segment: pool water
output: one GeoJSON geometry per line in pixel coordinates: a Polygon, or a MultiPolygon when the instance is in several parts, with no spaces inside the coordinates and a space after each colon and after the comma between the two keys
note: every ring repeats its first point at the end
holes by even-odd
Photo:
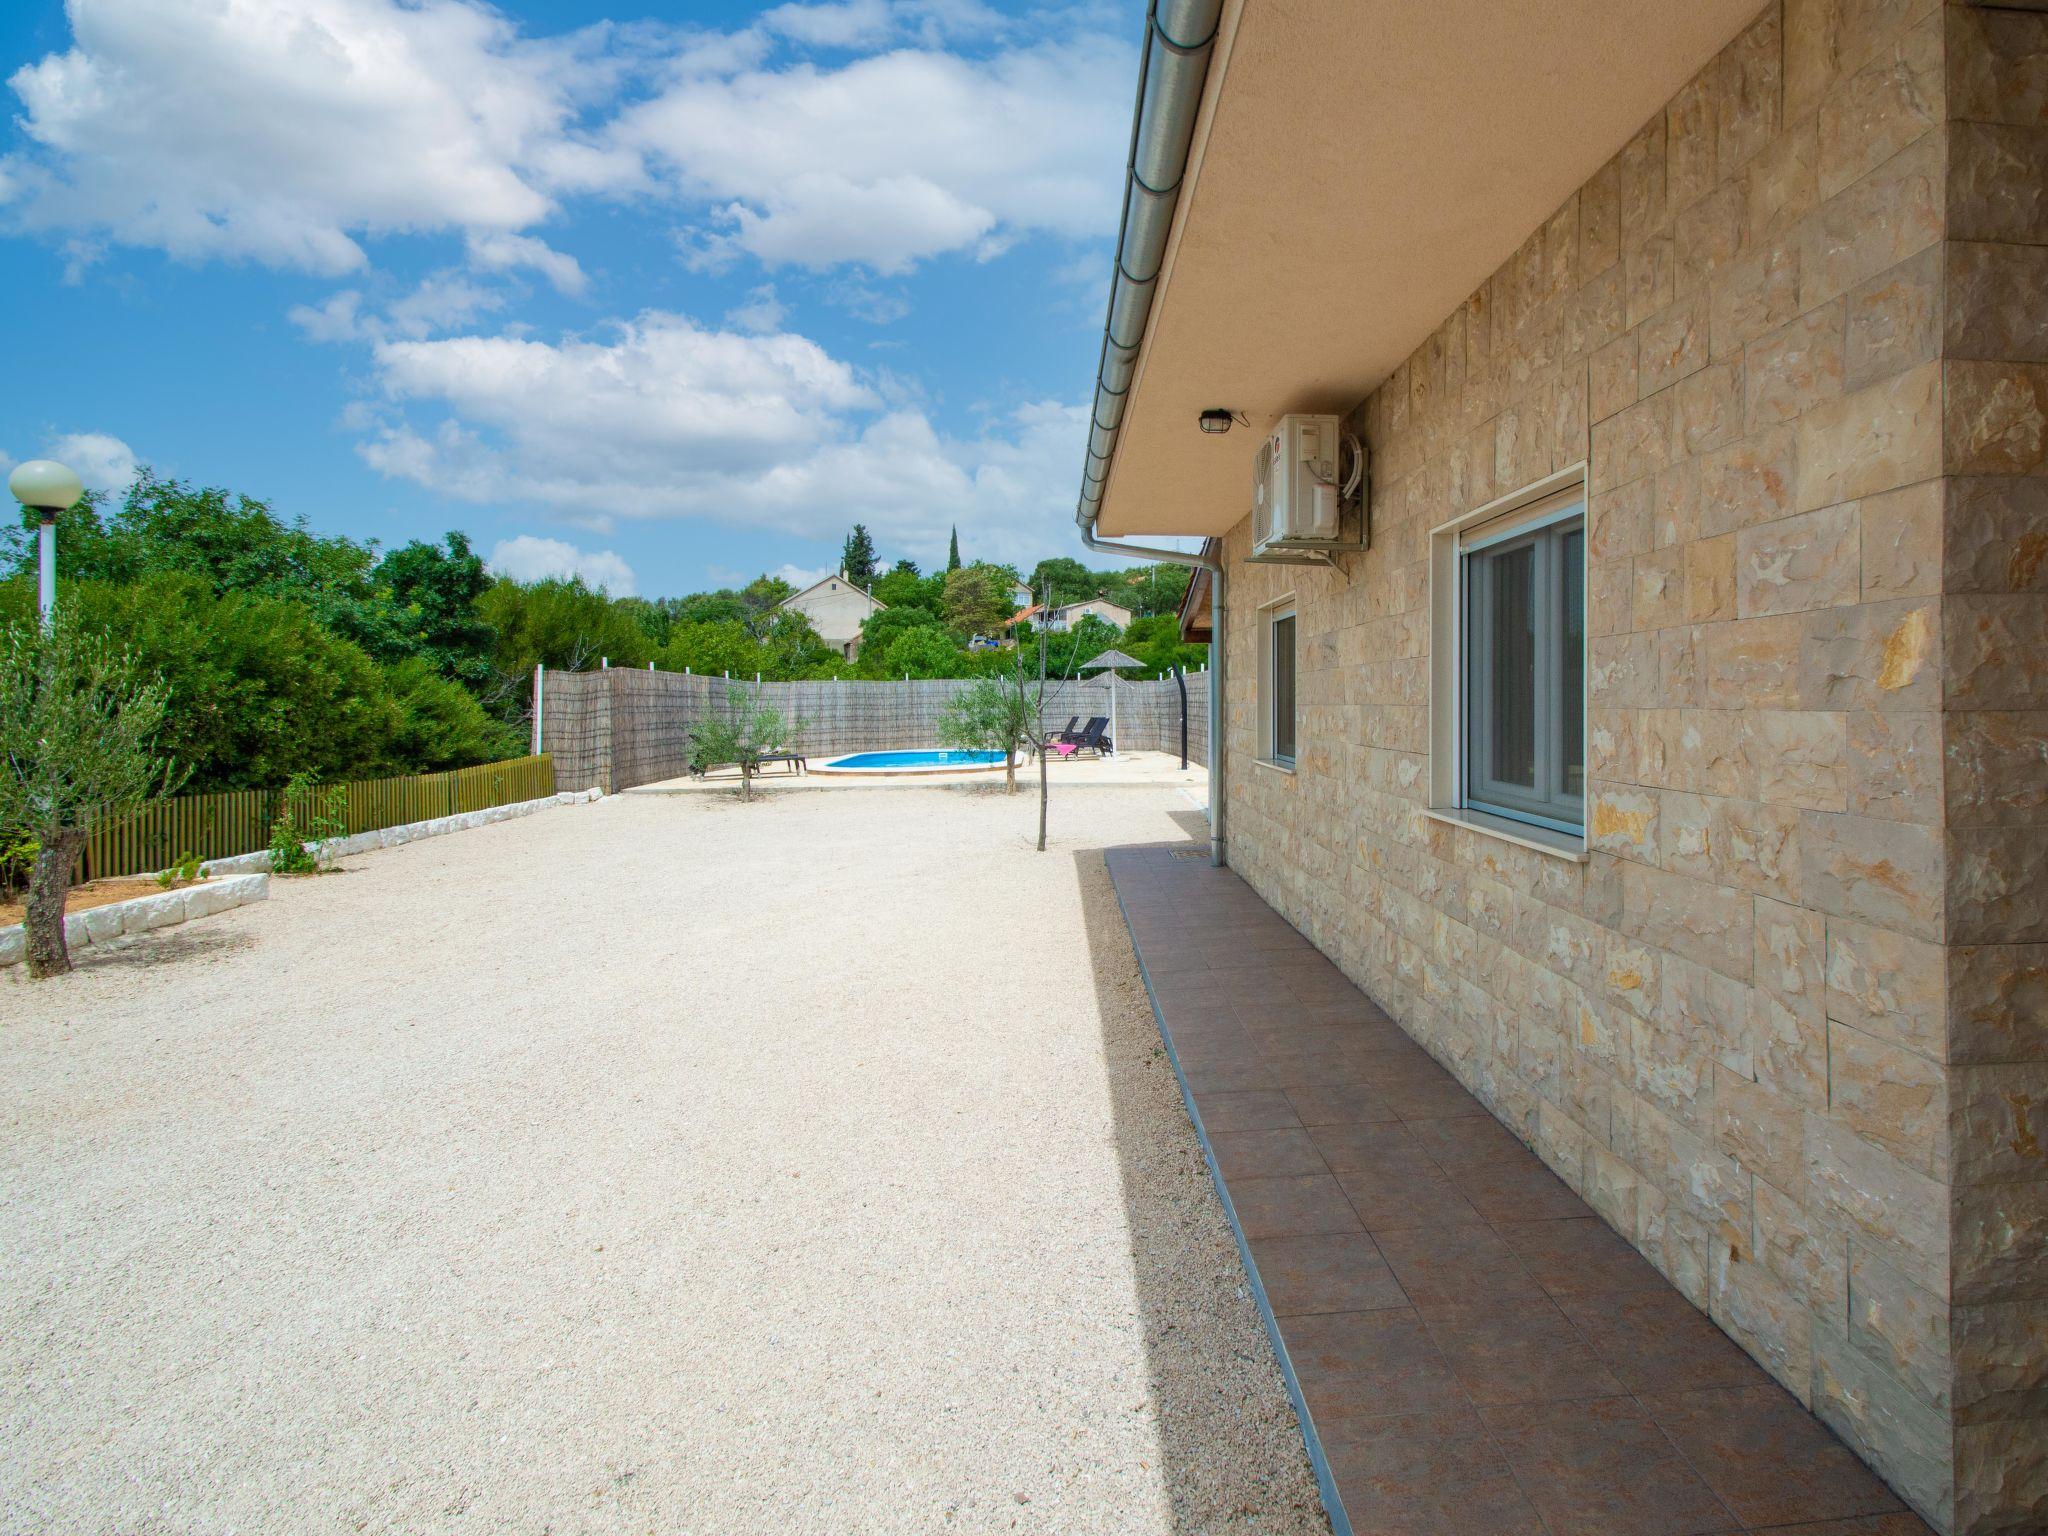
{"type": "Polygon", "coordinates": [[[924,750],[858,752],[821,764],[822,771],[960,771],[1002,767],[1006,755],[1000,751],[924,750]]]}

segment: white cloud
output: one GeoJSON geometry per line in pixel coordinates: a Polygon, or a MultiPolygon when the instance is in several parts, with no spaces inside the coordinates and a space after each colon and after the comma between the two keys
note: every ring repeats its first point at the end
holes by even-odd
{"type": "Polygon", "coordinates": [[[635,575],[626,561],[611,550],[588,552],[560,540],[523,534],[496,544],[485,562],[492,572],[527,582],[551,578],[579,578],[588,586],[605,589],[614,597],[634,596],[636,589],[635,575]]]}
{"type": "Polygon", "coordinates": [[[831,3],[783,4],[764,12],[759,20],[764,27],[798,42],[818,47],[845,48],[873,45],[888,40],[898,29],[894,8],[884,0],[835,0],[831,3]]]}
{"type": "Polygon", "coordinates": [[[17,228],[50,233],[82,273],[109,243],[154,247],[191,261],[226,256],[339,276],[368,266],[364,242],[396,233],[460,234],[477,272],[533,271],[572,296],[588,284],[580,263],[532,233],[576,196],[605,195],[703,210],[688,248],[702,262],[751,256],[771,266],[861,264],[892,273],[948,251],[988,259],[1026,232],[1097,233],[1114,218],[1132,59],[1128,42],[1093,31],[1036,44],[1010,41],[1018,29],[976,0],[832,0],[776,6],[755,26],[731,34],[605,23],[553,37],[533,37],[483,0],[71,0],[72,45],[13,74],[25,148],[0,160],[0,205],[17,228]],[[834,67],[777,57],[791,48],[853,51],[834,67]],[[946,50],[960,36],[976,41],[973,57],[946,50]],[[629,103],[627,87],[645,78],[655,87],[629,103]]]}
{"type": "Polygon", "coordinates": [[[50,443],[45,456],[65,464],[77,473],[87,488],[119,497],[136,479],[139,466],[136,455],[125,441],[106,433],[86,432],[61,435],[50,443]]]}
{"type": "Polygon", "coordinates": [[[725,261],[744,251],[767,264],[820,268],[852,262],[895,273],[943,252],[995,255],[1021,231],[1095,234],[1114,221],[1120,154],[1127,135],[1130,53],[1121,43],[1090,36],[1073,42],[1013,48],[979,60],[927,49],[902,49],[823,70],[812,64],[678,75],[656,97],[625,110],[611,132],[611,143],[645,155],[689,196],[713,206],[716,227],[701,237],[700,260],[725,261]]]}
{"type": "Polygon", "coordinates": [[[373,355],[388,403],[385,419],[359,451],[378,470],[462,499],[537,505],[566,520],[601,529],[619,518],[703,518],[817,540],[834,540],[860,519],[891,549],[937,550],[954,521],[977,556],[1036,559],[1051,542],[1068,540],[1076,474],[1086,430],[1086,408],[1043,402],[1016,408],[970,439],[944,436],[916,404],[867,380],[804,337],[707,331],[680,316],[650,312],[604,340],[467,337],[381,344],[373,355]]]}
{"type": "Polygon", "coordinates": [[[574,257],[555,250],[537,237],[499,233],[482,235],[472,234],[467,241],[469,260],[479,269],[489,271],[507,271],[525,268],[537,271],[559,292],[570,297],[582,296],[587,287],[587,277],[574,257]]]}
{"type": "Polygon", "coordinates": [[[357,237],[398,231],[517,232],[550,215],[561,192],[626,187],[639,177],[634,155],[601,147],[577,127],[585,106],[616,89],[619,67],[602,28],[536,43],[492,8],[452,0],[70,0],[74,46],[19,69],[9,82],[22,103],[21,125],[35,147],[8,163],[5,186],[17,218],[28,227],[90,232],[192,259],[229,255],[329,274],[365,264],[357,237]]]}
{"type": "Polygon", "coordinates": [[[458,270],[448,269],[428,274],[415,288],[374,312],[365,308],[362,294],[354,289],[338,291],[320,304],[294,306],[287,315],[308,339],[319,342],[380,341],[392,338],[418,339],[469,323],[480,316],[504,308],[508,296],[501,290],[483,287],[458,270]]]}
{"type": "Polygon", "coordinates": [[[826,568],[813,569],[800,567],[792,563],[785,562],[766,574],[784,581],[801,591],[823,579],[829,572],[826,568]]]}
{"type": "Polygon", "coordinates": [[[774,284],[759,285],[750,290],[744,303],[728,311],[725,318],[728,323],[748,332],[765,333],[778,331],[787,315],[787,307],[778,300],[774,284]]]}

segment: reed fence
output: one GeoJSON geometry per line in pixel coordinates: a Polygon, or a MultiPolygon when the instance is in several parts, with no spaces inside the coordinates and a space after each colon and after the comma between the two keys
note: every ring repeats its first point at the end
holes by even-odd
{"type": "MultiPolygon", "coordinates": [[[[87,842],[74,878],[82,880],[138,874],[163,869],[189,852],[209,861],[254,852],[268,847],[271,827],[286,804],[286,791],[282,787],[177,796],[154,802],[131,817],[103,823],[87,842]]],[[[539,798],[555,793],[554,765],[546,753],[436,773],[343,782],[343,836],[539,798]]],[[[332,786],[318,786],[314,794],[330,794],[332,786]]]]}
{"type": "MultiPolygon", "coordinates": [[[[545,674],[541,744],[555,761],[558,782],[563,789],[599,788],[609,793],[678,776],[687,771],[692,727],[708,713],[723,707],[735,687],[758,692],[794,725],[792,746],[814,757],[861,751],[939,747],[939,724],[948,707],[972,679],[761,682],[615,667],[594,672],[545,674]]],[[[1177,752],[1180,744],[1181,691],[1171,679],[1115,682],[1119,747],[1177,752]]],[[[1049,681],[1042,711],[1045,723],[1057,729],[1071,717],[1111,716],[1110,683],[1099,678],[1049,681]]],[[[1206,763],[1208,704],[1206,675],[1186,678],[1188,741],[1191,762],[1206,763]]]]}

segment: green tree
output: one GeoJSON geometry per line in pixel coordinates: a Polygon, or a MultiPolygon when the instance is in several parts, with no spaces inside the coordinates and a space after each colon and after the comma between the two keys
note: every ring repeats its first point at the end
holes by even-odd
{"type": "Polygon", "coordinates": [[[1007,679],[997,676],[983,676],[956,695],[940,718],[938,733],[942,744],[970,751],[1002,751],[1005,755],[1006,790],[1011,793],[1017,792],[1016,761],[1036,719],[1026,692],[1012,686],[1007,679]]]}
{"type": "Polygon", "coordinates": [[[864,589],[871,586],[877,574],[877,558],[874,543],[863,523],[855,523],[843,543],[840,568],[847,580],[864,589]]]}
{"type": "Polygon", "coordinates": [[[957,524],[951,530],[947,568],[948,573],[956,571],[962,567],[957,530],[957,524]]]}
{"type": "Polygon", "coordinates": [[[920,627],[903,631],[890,642],[884,660],[884,675],[889,677],[940,678],[962,675],[966,670],[967,656],[944,629],[920,627]]]}
{"type": "Polygon", "coordinates": [[[977,634],[995,635],[1012,611],[1008,599],[1009,578],[999,568],[978,564],[947,572],[945,580],[944,617],[956,635],[964,639],[977,634]]]}
{"type": "Polygon", "coordinates": [[[173,791],[179,777],[159,744],[170,692],[103,632],[86,627],[66,608],[47,629],[30,620],[14,620],[0,639],[0,841],[26,834],[38,843],[25,912],[26,961],[30,977],[43,979],[72,969],[64,934],[64,912],[73,863],[96,824],[125,818],[149,800],[173,791]]]}
{"type": "Polygon", "coordinates": [[[905,572],[900,567],[877,578],[870,595],[888,606],[910,606],[927,608],[937,614],[943,602],[943,575],[930,578],[919,577],[914,571],[905,572]]]}
{"type": "Polygon", "coordinates": [[[668,642],[655,661],[662,670],[715,676],[728,672],[747,678],[764,669],[763,647],[739,620],[728,619],[712,621],[686,621],[675,624],[668,642]]]}
{"type": "MultiPolygon", "coordinates": [[[[238,593],[216,596],[203,578],[165,572],[134,583],[81,582],[64,587],[64,606],[133,654],[145,672],[160,677],[171,691],[172,709],[163,729],[163,748],[189,771],[194,790],[268,787],[304,767],[332,781],[459,766],[508,756],[519,750],[519,738],[464,689],[440,676],[424,656],[384,664],[324,626],[307,606],[289,599],[238,593]]],[[[34,612],[33,586],[19,579],[0,585],[0,619],[27,620],[34,612]]]]}
{"type": "Polygon", "coordinates": [[[1078,559],[1060,556],[1041,560],[1033,569],[1028,583],[1035,596],[1041,597],[1049,591],[1053,605],[1082,601],[1097,594],[1097,578],[1078,559]]]}
{"type": "Polygon", "coordinates": [[[374,571],[376,583],[388,591],[403,614],[420,651],[445,676],[481,692],[489,686],[493,632],[478,612],[477,602],[493,581],[463,532],[450,531],[439,545],[416,540],[385,554],[374,571]]]}
{"type": "Polygon", "coordinates": [[[751,781],[765,754],[784,749],[797,730],[761,693],[743,686],[728,688],[725,700],[706,714],[691,728],[692,762],[701,771],[723,764],[736,764],[742,772],[742,800],[751,800],[751,781]]]}
{"type": "Polygon", "coordinates": [[[915,578],[921,575],[920,567],[915,560],[907,557],[902,557],[897,560],[891,570],[891,574],[902,574],[915,578]]]}

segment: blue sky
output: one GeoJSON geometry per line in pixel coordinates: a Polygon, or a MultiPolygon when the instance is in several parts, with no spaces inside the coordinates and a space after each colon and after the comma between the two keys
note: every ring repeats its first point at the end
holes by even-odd
{"type": "Polygon", "coordinates": [[[392,543],[460,527],[514,575],[576,570],[619,591],[656,595],[831,566],[847,526],[866,521],[885,556],[940,562],[954,522],[967,555],[1021,562],[1078,551],[1071,524],[1135,78],[1141,0],[998,6],[975,0],[869,0],[611,10],[534,0],[502,10],[462,0],[16,0],[0,30],[11,120],[0,136],[0,282],[15,365],[0,376],[0,456],[66,455],[94,483],[117,487],[133,464],[258,495],[319,528],[392,543]]]}

